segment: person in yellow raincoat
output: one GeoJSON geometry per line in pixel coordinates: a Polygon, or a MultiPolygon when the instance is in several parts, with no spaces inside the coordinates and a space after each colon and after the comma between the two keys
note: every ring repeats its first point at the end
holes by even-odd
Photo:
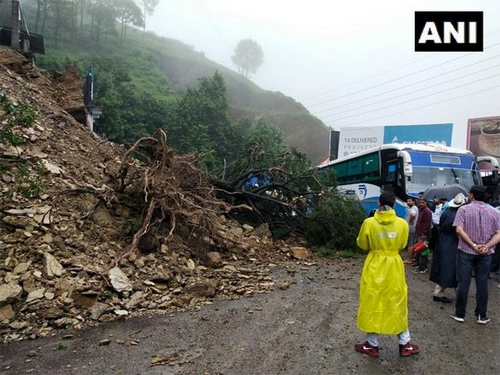
{"type": "Polygon", "coordinates": [[[392,192],[385,191],[380,195],[378,203],[379,208],[372,217],[365,219],[360,229],[357,239],[357,244],[361,249],[369,251],[363,267],[360,283],[360,292],[357,324],[359,329],[367,333],[367,338],[364,343],[355,345],[355,351],[375,357],[379,357],[379,349],[378,334],[384,334],[398,335],[399,347],[399,354],[404,357],[419,353],[419,348],[410,342],[410,333],[408,329],[408,294],[405,276],[405,268],[399,252],[405,248],[407,242],[409,229],[407,222],[401,218],[397,217],[394,209],[395,197],[392,192]]]}

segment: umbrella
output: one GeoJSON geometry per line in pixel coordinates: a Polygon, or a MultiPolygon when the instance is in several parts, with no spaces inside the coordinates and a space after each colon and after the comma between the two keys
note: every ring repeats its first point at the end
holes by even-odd
{"type": "Polygon", "coordinates": [[[434,197],[442,198],[446,198],[450,202],[458,193],[462,193],[467,197],[469,189],[463,185],[455,184],[451,185],[437,186],[428,188],[423,194],[422,198],[426,199],[428,201],[432,201],[434,197]]]}

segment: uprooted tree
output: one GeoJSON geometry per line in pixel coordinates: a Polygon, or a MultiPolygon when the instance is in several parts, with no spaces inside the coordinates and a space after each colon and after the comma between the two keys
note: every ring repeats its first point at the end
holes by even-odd
{"type": "Polygon", "coordinates": [[[108,183],[100,187],[78,184],[77,188],[66,190],[57,197],[54,206],[57,206],[57,201],[73,195],[89,194],[94,197],[94,202],[88,210],[81,215],[81,222],[90,216],[102,205],[113,211],[117,211],[119,207],[125,207],[130,213],[127,225],[122,226],[122,234],[129,244],[107,269],[118,265],[125,258],[141,247],[152,251],[160,246],[160,240],[165,244],[176,237],[183,237],[193,251],[200,251],[195,256],[201,257],[211,250],[225,251],[229,246],[233,247],[238,245],[232,239],[222,234],[217,230],[218,216],[240,207],[234,207],[215,197],[214,188],[196,166],[198,155],[194,154],[178,155],[168,148],[166,134],[160,129],[154,135],[140,139],[122,155],[119,169],[108,174],[108,183]]]}
{"type": "Polygon", "coordinates": [[[293,158],[303,157],[290,151],[281,165],[270,168],[248,169],[229,180],[209,179],[198,166],[203,156],[199,154],[178,155],[167,146],[167,135],[159,129],[154,135],[140,139],[122,155],[118,170],[108,174],[108,183],[101,188],[85,185],[61,193],[58,199],[77,194],[91,194],[95,201],[81,217],[81,221],[91,216],[94,210],[103,205],[115,211],[120,206],[125,206],[130,212],[129,226],[123,226],[123,234],[128,240],[129,244],[120,255],[116,257],[107,269],[115,266],[139,248],[153,250],[163,243],[167,244],[175,238],[182,237],[200,259],[210,251],[226,252],[228,248],[238,247],[238,241],[217,230],[220,215],[225,214],[241,221],[257,225],[267,222],[275,236],[298,234],[314,238],[314,244],[325,244],[339,248],[353,248],[353,229],[362,216],[357,214],[359,209],[353,201],[344,199],[333,192],[325,189],[321,177],[312,169],[298,175],[286,169],[293,158]],[[350,236],[350,240],[346,241],[346,236],[350,236]]]}
{"type": "Polygon", "coordinates": [[[321,172],[314,168],[299,168],[295,172],[291,166],[298,167],[304,160],[304,155],[293,149],[288,149],[282,156],[282,163],[270,168],[249,168],[234,176],[224,181],[212,179],[211,182],[218,188],[217,192],[219,197],[232,204],[236,208],[228,214],[239,221],[254,225],[262,223],[267,223],[275,237],[295,235],[304,236],[312,246],[324,246],[334,249],[356,249],[355,241],[359,227],[365,216],[357,201],[339,194],[335,188],[335,180],[332,173],[321,172]],[[251,210],[244,210],[238,207],[251,207],[251,210]]]}

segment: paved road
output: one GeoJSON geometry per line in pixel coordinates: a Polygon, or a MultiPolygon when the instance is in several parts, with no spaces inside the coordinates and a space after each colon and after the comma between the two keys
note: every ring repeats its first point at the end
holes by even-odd
{"type": "Polygon", "coordinates": [[[362,259],[319,263],[308,267],[298,266],[294,269],[276,269],[274,276],[278,281],[277,285],[288,279],[295,281],[287,290],[277,288],[272,292],[234,301],[219,301],[200,310],[153,317],[133,318],[78,332],[60,332],[51,337],[0,346],[0,373],[5,374],[178,374],[223,375],[246,374],[444,374],[500,374],[500,289],[496,288],[497,280],[491,279],[490,324],[481,327],[472,319],[475,293],[472,285],[466,324],[460,324],[448,318],[454,306],[431,301],[433,284],[428,281],[428,275],[413,274],[410,267],[407,277],[410,291],[410,326],[414,342],[421,346],[422,354],[408,358],[398,357],[396,337],[383,336],[381,342],[381,357],[373,358],[353,352],[353,344],[363,339],[364,335],[356,329],[356,313],[358,293],[358,281],[362,263],[362,259]],[[63,338],[72,333],[72,338],[63,338]]]}

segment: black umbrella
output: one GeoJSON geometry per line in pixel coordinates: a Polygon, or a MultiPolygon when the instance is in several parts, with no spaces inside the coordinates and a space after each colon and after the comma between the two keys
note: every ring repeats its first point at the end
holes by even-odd
{"type": "Polygon", "coordinates": [[[463,194],[467,197],[469,189],[462,185],[456,184],[451,185],[437,186],[428,188],[423,194],[422,198],[426,199],[428,201],[432,201],[434,197],[441,198],[445,198],[450,201],[459,193],[463,194]]]}

